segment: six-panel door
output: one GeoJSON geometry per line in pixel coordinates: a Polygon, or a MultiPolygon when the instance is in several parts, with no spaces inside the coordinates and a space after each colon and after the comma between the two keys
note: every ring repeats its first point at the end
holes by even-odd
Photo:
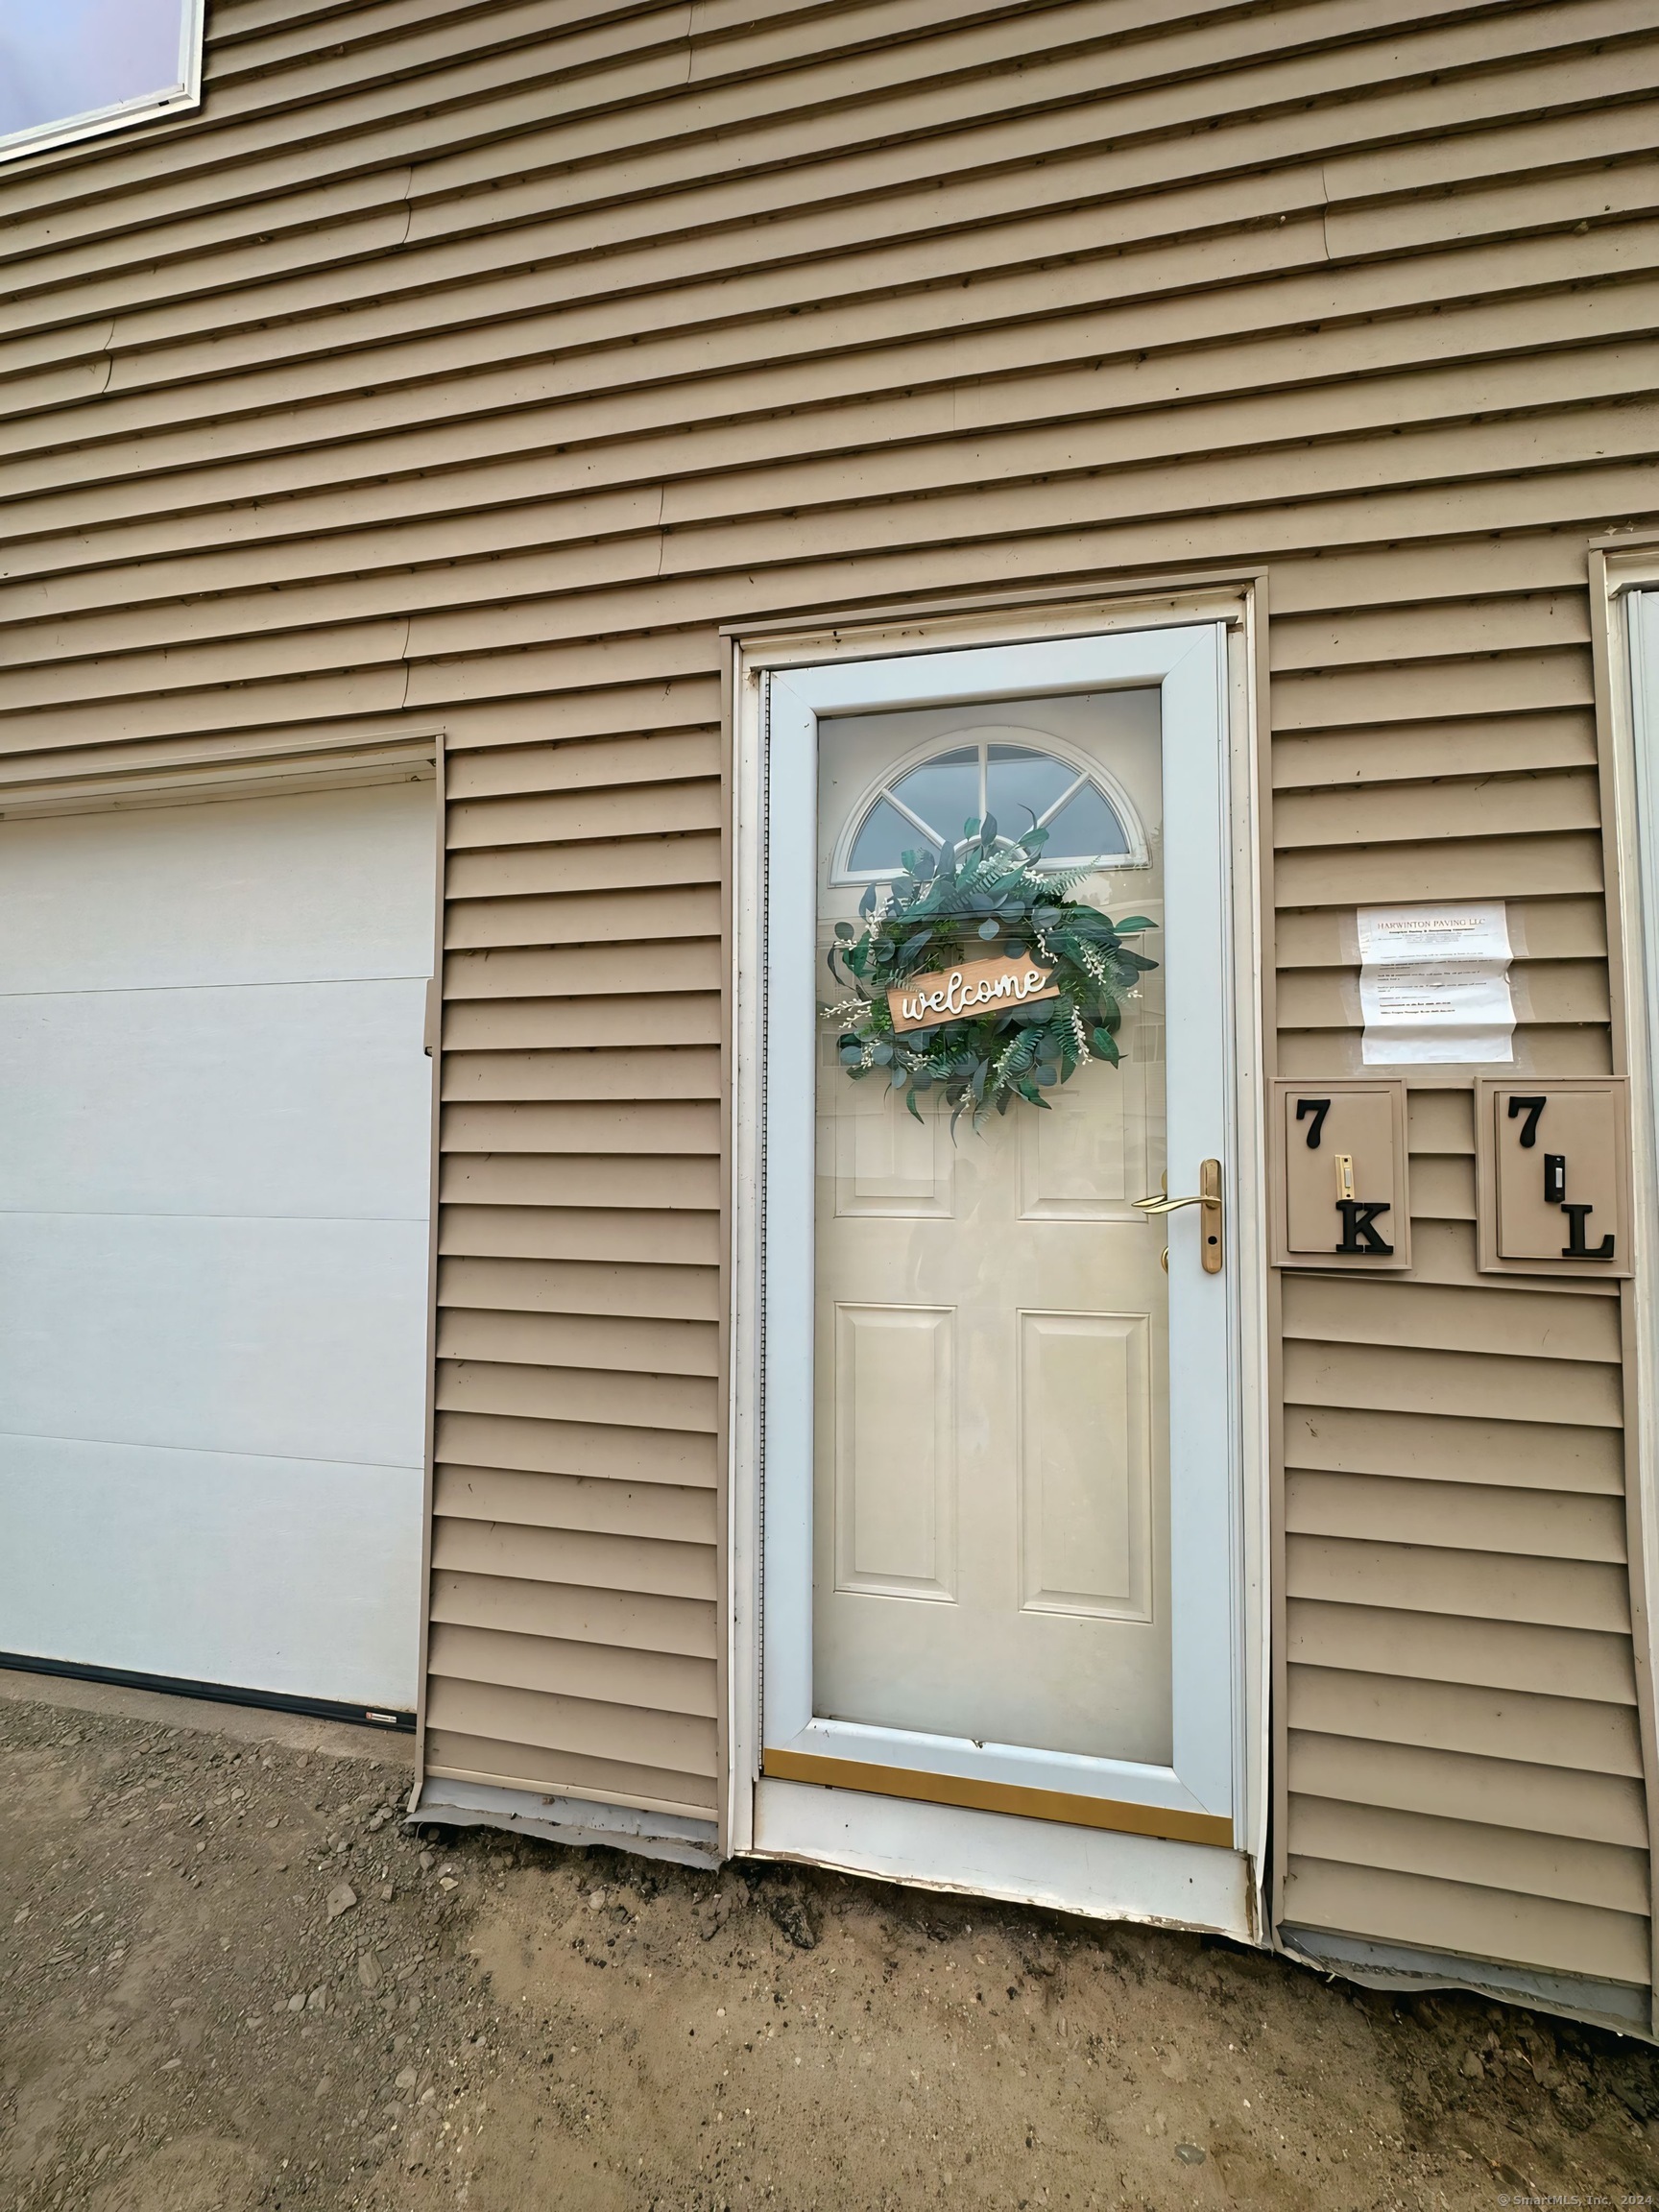
{"type": "MultiPolygon", "coordinates": [[[[1167,1764],[1171,1755],[1168,1576],[1167,1291],[1163,1227],[1133,1205],[1158,1187],[1164,1165],[1163,964],[1126,1008],[1119,1068],[1098,1059],[977,1131],[929,1090],[913,1115],[880,1068],[855,1080],[843,1069],[832,1021],[819,1037],[814,1529],[814,1707],[823,1718],[1099,1758],[1167,1764]]],[[[1046,868],[1098,864],[1076,895],[1114,916],[1162,920],[1159,694],[1153,687],[1090,696],[827,720],[820,726],[819,903],[821,955],[873,883],[884,893],[906,850],[939,855],[989,813],[1005,839],[1044,823],[1046,868]]],[[[1136,939],[1161,961],[1156,928],[1136,939]]]]}

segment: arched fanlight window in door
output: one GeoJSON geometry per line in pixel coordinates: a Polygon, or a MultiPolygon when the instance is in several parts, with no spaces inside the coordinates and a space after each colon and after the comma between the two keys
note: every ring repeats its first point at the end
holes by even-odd
{"type": "Polygon", "coordinates": [[[1034,732],[1001,727],[956,733],[942,745],[902,760],[855,806],[835,858],[835,881],[876,883],[900,875],[905,851],[939,853],[965,845],[965,823],[994,818],[1000,842],[1009,843],[1035,827],[1049,832],[1041,866],[1055,871],[1083,866],[1120,868],[1147,865],[1146,845],[1135,810],[1121,789],[1098,763],[1072,757],[1058,741],[1034,732]]]}

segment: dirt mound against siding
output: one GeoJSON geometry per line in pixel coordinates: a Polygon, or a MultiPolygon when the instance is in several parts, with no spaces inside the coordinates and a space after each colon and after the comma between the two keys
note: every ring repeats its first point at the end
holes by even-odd
{"type": "Polygon", "coordinates": [[[213,1734],[169,1726],[0,1699],[0,1864],[7,1905],[0,1922],[0,2176],[16,2212],[251,2212],[257,2206],[487,2212],[714,2212],[717,2207],[1167,2207],[1491,2206],[1498,2197],[1652,2190],[1659,2181],[1659,2067],[1649,2050],[1456,1997],[1394,2004],[1229,1946],[1152,1932],[1071,1926],[1042,1916],[766,1866],[704,1875],[617,1857],[404,1828],[405,1767],[213,1734]]]}

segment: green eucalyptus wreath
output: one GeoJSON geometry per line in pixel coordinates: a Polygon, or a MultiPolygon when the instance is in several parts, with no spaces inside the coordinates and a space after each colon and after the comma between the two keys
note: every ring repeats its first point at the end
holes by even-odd
{"type": "Polygon", "coordinates": [[[880,1070],[919,1120],[918,1096],[940,1085],[951,1111],[951,1129],[968,1113],[976,1131],[1017,1096],[1046,1110],[1044,1094],[1094,1058],[1118,1065],[1122,1005],[1142,974],[1158,966],[1122,941],[1157,926],[1142,915],[1117,922],[1072,896],[1093,868],[1038,874],[1046,830],[1034,829],[1018,843],[999,841],[994,816],[964,824],[965,845],[940,854],[906,850],[898,880],[867,889],[858,906],[863,927],[838,923],[827,964],[837,987],[851,983],[854,994],[820,1010],[837,1024],[840,1062],[854,1081],[880,1070]],[[896,1033],[885,993],[914,976],[995,953],[1040,959],[1061,990],[1057,998],[947,1020],[929,1027],[896,1033]]]}

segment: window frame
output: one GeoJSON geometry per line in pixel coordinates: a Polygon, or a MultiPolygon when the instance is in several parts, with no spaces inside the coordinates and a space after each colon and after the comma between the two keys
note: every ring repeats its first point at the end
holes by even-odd
{"type": "Polygon", "coordinates": [[[205,11],[206,0],[181,0],[178,81],[175,84],[64,118],[0,135],[0,167],[33,154],[74,143],[167,115],[195,111],[201,107],[205,11]]]}
{"type": "MultiPolygon", "coordinates": [[[[830,882],[845,887],[895,881],[902,868],[854,871],[851,858],[872,810],[884,797],[903,813],[913,811],[892,798],[893,790],[920,766],[973,744],[982,751],[993,742],[1018,745],[1073,770],[1075,776],[1094,787],[1115,814],[1127,841],[1123,853],[1095,856],[1094,863],[1102,873],[1146,868],[1149,858],[1144,830],[1133,802],[1112,773],[1047,732],[988,720],[949,736],[926,739],[900,760],[889,774],[869,785],[853,807],[831,862],[830,882]]],[[[1046,855],[1039,866],[1055,871],[1085,863],[1046,855]]],[[[1076,785],[1047,812],[1055,812],[1075,794],[1076,785]]]]}

